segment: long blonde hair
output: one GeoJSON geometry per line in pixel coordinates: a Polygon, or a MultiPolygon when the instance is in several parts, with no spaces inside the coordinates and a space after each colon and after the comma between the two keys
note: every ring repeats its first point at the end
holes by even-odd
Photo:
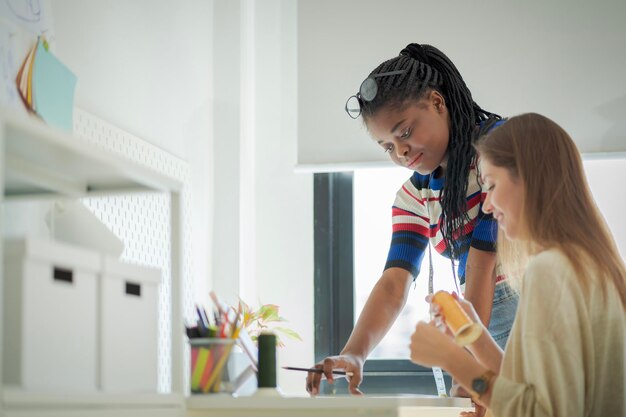
{"type": "Polygon", "coordinates": [[[558,124],[544,116],[534,113],[528,113],[512,118],[482,139],[476,146],[481,157],[498,167],[507,169],[513,178],[522,179],[524,186],[523,206],[521,224],[527,237],[524,256],[529,256],[539,248],[558,248],[565,254],[577,272],[583,287],[589,287],[589,270],[600,271],[602,290],[606,296],[607,281],[612,282],[619,294],[624,308],[626,309],[626,267],[620,255],[612,235],[593,198],[584,173],[581,157],[572,139],[558,124]]]}

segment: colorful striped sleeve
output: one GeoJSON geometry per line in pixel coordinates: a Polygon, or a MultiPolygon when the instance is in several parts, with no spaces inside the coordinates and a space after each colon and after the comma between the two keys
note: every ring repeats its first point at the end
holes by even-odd
{"type": "Polygon", "coordinates": [[[427,210],[419,190],[409,179],[398,192],[392,210],[392,238],[385,268],[399,267],[410,272],[414,279],[419,273],[425,250],[428,244],[428,237],[430,233],[430,225],[427,210]]]}
{"type": "Polygon", "coordinates": [[[496,247],[498,228],[497,222],[491,213],[485,213],[482,209],[483,204],[486,194],[482,192],[479,212],[476,218],[476,221],[472,235],[470,246],[477,249],[488,252],[496,252],[496,247]]]}

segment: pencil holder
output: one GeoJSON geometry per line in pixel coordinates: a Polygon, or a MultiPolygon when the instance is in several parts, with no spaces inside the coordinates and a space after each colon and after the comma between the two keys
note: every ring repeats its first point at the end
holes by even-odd
{"type": "Polygon", "coordinates": [[[480,336],[482,332],[482,328],[479,324],[472,321],[454,297],[445,291],[439,291],[433,295],[432,301],[441,307],[445,320],[446,324],[455,336],[455,341],[458,345],[463,346],[470,344],[477,340],[480,336]]]}
{"type": "Polygon", "coordinates": [[[191,347],[191,393],[227,393],[232,394],[233,389],[233,385],[228,374],[228,360],[234,344],[235,339],[229,338],[198,338],[189,340],[191,347]]]}

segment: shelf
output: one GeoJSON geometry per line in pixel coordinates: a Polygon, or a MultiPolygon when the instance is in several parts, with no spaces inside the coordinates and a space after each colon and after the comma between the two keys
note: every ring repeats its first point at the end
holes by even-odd
{"type": "MultiPolygon", "coordinates": [[[[26,391],[18,387],[0,385],[0,417],[44,416],[49,417],[111,417],[121,415],[132,417],[182,417],[185,413],[183,370],[182,290],[181,285],[182,268],[181,243],[182,239],[181,198],[183,183],[114,152],[96,147],[85,140],[47,125],[36,116],[0,107],[0,186],[4,187],[0,194],[0,202],[19,199],[42,199],[63,197],[74,198],[103,195],[119,195],[138,192],[156,192],[168,194],[170,198],[170,237],[171,308],[172,312],[171,335],[182,335],[171,339],[171,364],[172,394],[126,393],[122,394],[61,392],[57,393],[42,393],[26,391]]],[[[0,308],[0,375],[3,370],[3,314],[0,308]]],[[[0,267],[0,301],[4,296],[4,276],[0,267]]],[[[0,239],[0,259],[2,254],[2,243],[0,239]]]]}
{"type": "Polygon", "coordinates": [[[165,192],[180,191],[182,187],[181,183],[111,152],[99,149],[82,140],[62,131],[49,126],[35,116],[3,108],[0,112],[0,128],[5,144],[4,183],[5,199],[62,195],[73,197],[82,197],[92,194],[100,194],[145,191],[160,191],[165,192]]]}

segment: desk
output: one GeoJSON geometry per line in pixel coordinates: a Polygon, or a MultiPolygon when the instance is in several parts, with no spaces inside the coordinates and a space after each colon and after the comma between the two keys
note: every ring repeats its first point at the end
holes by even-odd
{"type": "Polygon", "coordinates": [[[335,417],[361,417],[366,416],[381,417],[458,417],[461,411],[472,411],[471,400],[467,398],[441,398],[434,396],[368,396],[358,397],[354,396],[326,397],[311,398],[307,397],[257,397],[253,396],[234,398],[224,395],[216,394],[214,395],[193,395],[187,399],[187,417],[318,417],[322,416],[335,417]]]}

